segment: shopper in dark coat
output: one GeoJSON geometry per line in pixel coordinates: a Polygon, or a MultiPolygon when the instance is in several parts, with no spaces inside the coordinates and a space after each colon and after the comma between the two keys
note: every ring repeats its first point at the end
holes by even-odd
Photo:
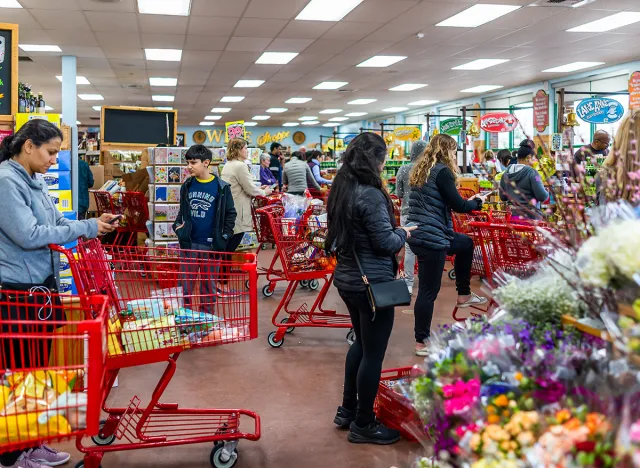
{"type": "Polygon", "coordinates": [[[409,179],[410,187],[408,223],[417,223],[418,228],[408,242],[419,261],[419,290],[414,310],[415,322],[416,354],[420,356],[426,355],[426,341],[429,337],[434,305],[441,286],[441,279],[447,255],[455,255],[456,286],[458,293],[457,306],[463,308],[485,304],[487,299],[472,293],[470,287],[470,278],[474,247],[473,242],[468,236],[454,232],[450,210],[465,213],[481,209],[484,199],[479,196],[470,200],[463,199],[457,191],[455,162],[457,157],[457,142],[448,135],[440,134],[433,137],[421,158],[416,162],[409,179]]]}
{"type": "Polygon", "coordinates": [[[399,440],[400,436],[397,431],[387,428],[375,419],[373,408],[379,385],[383,361],[394,320],[394,308],[377,308],[374,314],[368,298],[367,287],[356,263],[356,254],[369,283],[392,281],[396,276],[398,268],[395,254],[400,251],[413,228],[396,228],[391,199],[383,187],[381,176],[386,154],[386,144],[380,135],[368,132],[359,135],[350,143],[343,157],[343,164],[334,180],[328,201],[328,234],[325,245],[336,253],[338,261],[335,273],[334,283],[350,314],[356,338],[346,357],[343,404],[338,409],[334,422],[341,427],[350,429],[348,440],[354,443],[390,444],[399,440]]]}

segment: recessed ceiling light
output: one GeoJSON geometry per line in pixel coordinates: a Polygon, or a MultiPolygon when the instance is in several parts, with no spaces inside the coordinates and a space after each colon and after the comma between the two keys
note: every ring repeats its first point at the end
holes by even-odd
{"type": "Polygon", "coordinates": [[[351,113],[345,114],[345,116],[350,117],[359,117],[369,114],[366,112],[355,112],[351,113]]]}
{"type": "Polygon", "coordinates": [[[260,86],[264,83],[264,80],[239,80],[234,86],[234,87],[243,88],[256,88],[260,86]]]}
{"type": "Polygon", "coordinates": [[[406,107],[391,107],[389,108],[383,109],[383,112],[394,112],[392,113],[400,112],[408,110],[408,108],[406,107]]]}
{"type": "Polygon", "coordinates": [[[102,107],[103,106],[92,106],[92,109],[95,111],[101,111],[102,107]]]}
{"type": "Polygon", "coordinates": [[[244,125],[246,127],[250,127],[257,126],[258,124],[257,122],[247,121],[249,122],[245,122],[244,125]]]}
{"type": "Polygon", "coordinates": [[[211,115],[203,117],[205,118],[203,119],[207,120],[218,120],[222,118],[222,116],[218,115],[211,115]]]}
{"type": "Polygon", "coordinates": [[[104,100],[103,96],[99,94],[79,94],[78,97],[82,100],[90,101],[93,100],[104,100]]]}
{"type": "Polygon", "coordinates": [[[62,52],[59,46],[55,45],[45,45],[23,44],[19,44],[19,46],[23,51],[28,52],[62,52]]]}
{"type": "Polygon", "coordinates": [[[150,77],[149,80],[151,86],[168,87],[177,86],[177,78],[166,78],[154,77],[150,77]]]}
{"type": "Polygon", "coordinates": [[[315,86],[313,89],[320,90],[333,90],[338,89],[348,84],[348,82],[341,82],[325,81],[315,86]]]}
{"type": "Polygon", "coordinates": [[[640,21],[640,12],[625,11],[623,12],[617,13],[567,30],[569,32],[604,32],[612,30],[635,23],[640,21]]]}
{"type": "Polygon", "coordinates": [[[270,108],[266,110],[266,112],[271,113],[283,113],[289,110],[286,108],[270,108]]]}
{"type": "Polygon", "coordinates": [[[427,86],[429,85],[424,84],[414,84],[408,83],[410,84],[403,84],[389,89],[389,91],[412,91],[426,87],[427,86]]]}
{"type": "Polygon", "coordinates": [[[502,16],[521,8],[521,6],[492,4],[477,4],[435,25],[445,27],[477,27],[494,20],[502,16]]]}
{"type": "Polygon", "coordinates": [[[602,65],[606,62],[574,62],[568,64],[548,69],[541,71],[547,73],[558,73],[571,72],[602,65]]]}
{"type": "Polygon", "coordinates": [[[409,103],[408,104],[408,105],[413,106],[426,106],[434,104],[440,102],[437,100],[418,100],[420,101],[416,101],[409,103]]]}
{"type": "Polygon", "coordinates": [[[318,117],[316,116],[305,116],[301,117],[297,120],[304,121],[313,121],[318,119],[318,117]]]}
{"type": "Polygon", "coordinates": [[[54,109],[54,108],[48,105],[46,105],[45,108],[46,111],[53,111],[54,109]]]}
{"type": "Polygon", "coordinates": [[[140,14],[153,14],[162,15],[185,16],[189,16],[191,4],[191,0],[138,0],[138,9],[140,14]]]}
{"type": "Polygon", "coordinates": [[[176,49],[145,49],[145,56],[147,60],[154,61],[180,61],[182,54],[182,50],[176,49]]]}
{"type": "Polygon", "coordinates": [[[227,113],[231,111],[232,109],[233,108],[223,107],[215,107],[211,109],[211,112],[218,113],[227,113]]]}
{"type": "Polygon", "coordinates": [[[498,89],[503,88],[503,86],[495,85],[480,85],[478,86],[461,90],[461,92],[470,93],[482,93],[487,92],[498,89]]]}
{"type": "Polygon", "coordinates": [[[347,103],[347,104],[352,105],[363,105],[370,104],[377,101],[377,99],[357,99],[347,103]]]}
{"type": "Polygon", "coordinates": [[[152,95],[152,100],[156,102],[174,102],[175,98],[175,96],[169,95],[152,95]]]}
{"type": "Polygon", "coordinates": [[[81,125],[83,124],[79,121],[76,121],[76,125],[81,125]]]}
{"type": "Polygon", "coordinates": [[[372,57],[357,65],[357,67],[380,67],[382,68],[387,67],[403,60],[407,58],[406,56],[392,56],[378,55],[372,57]]]}
{"type": "Polygon", "coordinates": [[[328,119],[330,120],[328,121],[332,122],[341,122],[349,120],[349,118],[347,117],[336,117],[328,119]]]}
{"type": "Polygon", "coordinates": [[[270,119],[270,116],[261,115],[257,115],[253,117],[253,120],[266,120],[270,119]]]}
{"type": "Polygon", "coordinates": [[[291,52],[264,52],[258,59],[255,63],[258,64],[287,64],[293,60],[299,54],[291,52]]]}
{"type": "MultiPolygon", "coordinates": [[[[86,77],[82,76],[76,76],[76,85],[89,85],[90,83],[86,77]]],[[[61,82],[62,82],[62,76],[56,76],[57,79],[61,82]]]]}
{"type": "Polygon", "coordinates": [[[321,114],[336,114],[342,112],[342,109],[325,109],[325,110],[318,112],[321,114]]]}
{"type": "Polygon", "coordinates": [[[320,124],[320,121],[306,121],[302,122],[302,125],[316,125],[320,124]]]}
{"type": "Polygon", "coordinates": [[[159,106],[154,108],[157,108],[155,109],[162,110],[169,110],[169,111],[174,109],[173,107],[167,106],[159,106]]]}
{"type": "Polygon", "coordinates": [[[337,125],[338,124],[331,123],[327,123],[322,125],[324,127],[334,127],[334,129],[337,125]]]}
{"type": "Polygon", "coordinates": [[[501,64],[508,62],[510,61],[506,59],[478,59],[462,65],[452,68],[452,70],[481,70],[501,64]]]}
{"type": "Polygon", "coordinates": [[[215,122],[207,121],[203,121],[198,125],[203,126],[211,126],[215,125],[215,122]]]}
{"type": "Polygon", "coordinates": [[[22,8],[22,6],[16,1],[18,0],[0,0],[0,8],[22,8]]]}
{"type": "Polygon", "coordinates": [[[364,0],[311,0],[295,19],[300,20],[325,21],[339,21],[343,18],[364,0]]]}
{"type": "Polygon", "coordinates": [[[312,100],[312,98],[300,97],[295,97],[287,100],[285,103],[294,104],[302,104],[308,102],[312,100]]]}
{"type": "Polygon", "coordinates": [[[300,125],[300,123],[298,122],[288,122],[283,124],[284,127],[295,127],[300,125]]]}
{"type": "Polygon", "coordinates": [[[219,101],[222,102],[240,102],[244,100],[246,98],[243,96],[225,96],[219,101]]]}

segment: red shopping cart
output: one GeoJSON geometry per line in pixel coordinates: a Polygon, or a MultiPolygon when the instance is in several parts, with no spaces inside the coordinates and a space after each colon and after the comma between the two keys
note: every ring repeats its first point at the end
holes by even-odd
{"type": "MultiPolygon", "coordinates": [[[[277,327],[277,331],[270,333],[267,341],[273,348],[283,346],[285,333],[291,333],[298,327],[316,327],[351,328],[351,321],[348,314],[339,314],[333,310],[324,310],[322,306],[332,282],[336,261],[334,257],[325,254],[324,245],[327,233],[326,223],[317,219],[322,207],[312,205],[301,219],[283,218],[284,208],[275,204],[257,210],[267,216],[271,225],[285,276],[289,284],[272,318],[273,325],[277,327]],[[302,281],[317,282],[321,280],[325,282],[310,310],[306,303],[295,309],[289,309],[290,304],[298,285],[302,281]],[[278,322],[279,313],[284,310],[289,315],[278,322]]],[[[351,330],[346,337],[348,341],[354,337],[351,330]]]]}
{"type": "Polygon", "coordinates": [[[410,386],[408,379],[414,376],[414,368],[410,367],[385,370],[382,371],[378,392],[374,405],[374,410],[378,419],[387,426],[398,431],[407,439],[411,441],[418,441],[424,434],[424,427],[413,405],[404,392],[410,386]],[[407,382],[403,389],[401,386],[403,380],[407,382]]]}
{"type": "MultiPolygon", "coordinates": [[[[271,230],[271,226],[266,215],[256,211],[259,209],[271,205],[282,205],[282,195],[278,194],[267,197],[259,196],[252,199],[252,217],[254,228],[258,242],[258,247],[256,255],[256,260],[261,251],[266,249],[267,245],[270,244],[275,248],[275,240],[271,230]]],[[[265,276],[269,283],[263,289],[263,296],[270,297],[275,290],[276,282],[285,280],[283,270],[275,268],[279,257],[278,258],[277,248],[268,268],[258,267],[258,277],[265,276]]]]}
{"type": "Polygon", "coordinates": [[[86,457],[77,467],[98,468],[105,453],[137,449],[214,442],[210,460],[214,467],[232,467],[238,458],[237,447],[239,439],[256,440],[260,439],[260,418],[253,412],[242,409],[217,409],[179,408],[178,404],[161,403],[160,399],[175,373],[179,356],[183,351],[246,341],[257,338],[257,304],[255,255],[138,247],[112,246],[108,255],[98,241],[79,242],[76,256],[66,251],[79,290],[89,294],[101,293],[108,296],[112,305],[108,326],[108,350],[106,388],[111,389],[121,368],[168,361],[167,367],[153,391],[146,407],[138,396],[134,396],[127,407],[112,408],[103,403],[107,418],[101,425],[99,435],[92,438],[96,446],[85,446],[81,438],[77,439],[77,447],[86,457]],[[248,279],[251,287],[247,291],[244,284],[248,279]]]}
{"type": "MultiPolygon", "coordinates": [[[[126,219],[125,220],[124,227],[129,234],[125,244],[132,246],[137,244],[137,237],[138,233],[147,233],[148,231],[146,224],[149,219],[148,203],[144,193],[138,192],[123,192],[120,196],[126,219]]],[[[116,245],[120,242],[114,242],[116,245]]]]}
{"type": "Polygon", "coordinates": [[[323,187],[323,189],[319,190],[309,188],[308,191],[311,198],[314,199],[321,200],[324,206],[325,205],[326,206],[328,201],[329,193],[329,189],[323,187]]]}
{"type": "Polygon", "coordinates": [[[107,298],[103,296],[94,296],[81,301],[76,297],[46,292],[1,290],[0,295],[0,337],[2,353],[0,357],[0,377],[3,403],[0,415],[0,447],[2,452],[23,449],[54,441],[97,434],[99,430],[100,408],[103,397],[106,351],[102,346],[106,338],[107,298]]]}

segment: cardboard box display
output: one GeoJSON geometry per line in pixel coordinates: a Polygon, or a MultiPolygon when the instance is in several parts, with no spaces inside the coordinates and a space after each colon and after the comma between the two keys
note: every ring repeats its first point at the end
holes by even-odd
{"type": "Polygon", "coordinates": [[[67,171],[60,171],[56,172],[48,172],[43,175],[45,182],[50,190],[71,190],[71,172],[67,171]]]}
{"type": "MultiPolygon", "coordinates": [[[[105,168],[101,165],[96,166],[90,166],[90,169],[93,175],[94,179],[94,183],[93,190],[102,187],[105,183],[105,168]]],[[[95,197],[90,191],[89,196],[89,207],[88,212],[97,212],[97,205],[95,199],[95,197]]]]}
{"type": "Polygon", "coordinates": [[[146,193],[148,189],[149,183],[149,177],[148,173],[145,169],[141,169],[135,172],[127,174],[122,177],[123,182],[124,181],[127,191],[130,191],[146,193]]]}
{"type": "Polygon", "coordinates": [[[59,211],[64,212],[73,211],[72,202],[72,195],[71,190],[50,190],[49,194],[53,199],[56,206],[59,211]]]}
{"type": "Polygon", "coordinates": [[[71,151],[64,150],[66,151],[60,151],[57,156],[57,160],[56,164],[52,165],[48,171],[71,171],[71,151]]]}

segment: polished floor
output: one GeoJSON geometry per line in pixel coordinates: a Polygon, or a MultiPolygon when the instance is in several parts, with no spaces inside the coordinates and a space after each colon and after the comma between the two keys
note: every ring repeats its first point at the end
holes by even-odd
{"type": "MultiPolygon", "coordinates": [[[[346,433],[335,428],[332,420],[341,398],[344,358],[347,350],[346,329],[300,328],[286,338],[282,348],[272,349],[267,343],[267,335],[272,331],[271,316],[284,291],[284,283],[280,283],[272,298],[263,298],[259,292],[260,337],[255,341],[183,353],[178,362],[177,372],[162,400],[192,407],[231,407],[251,409],[262,417],[262,438],[256,442],[240,441],[237,468],[261,468],[265,467],[304,468],[338,467],[343,468],[371,468],[408,467],[422,448],[417,444],[404,441],[389,447],[359,446],[347,442],[346,433]]],[[[194,445],[123,452],[105,455],[102,468],[181,467],[206,468],[211,466],[209,460],[212,445],[194,445]]],[[[414,347],[412,307],[397,308],[395,325],[383,368],[409,366],[420,362],[412,353],[414,347]]],[[[145,401],[164,368],[162,363],[126,369],[121,372],[119,388],[113,390],[110,403],[114,405],[126,405],[135,393],[145,401]]],[[[455,293],[454,283],[444,276],[442,290],[436,306],[434,325],[450,322],[455,293]]],[[[333,286],[326,302],[328,306],[345,310],[333,286]]],[[[293,304],[313,301],[315,293],[301,291],[294,297],[293,304]]],[[[71,452],[73,464],[82,459],[72,442],[57,446],[71,452]]]]}

